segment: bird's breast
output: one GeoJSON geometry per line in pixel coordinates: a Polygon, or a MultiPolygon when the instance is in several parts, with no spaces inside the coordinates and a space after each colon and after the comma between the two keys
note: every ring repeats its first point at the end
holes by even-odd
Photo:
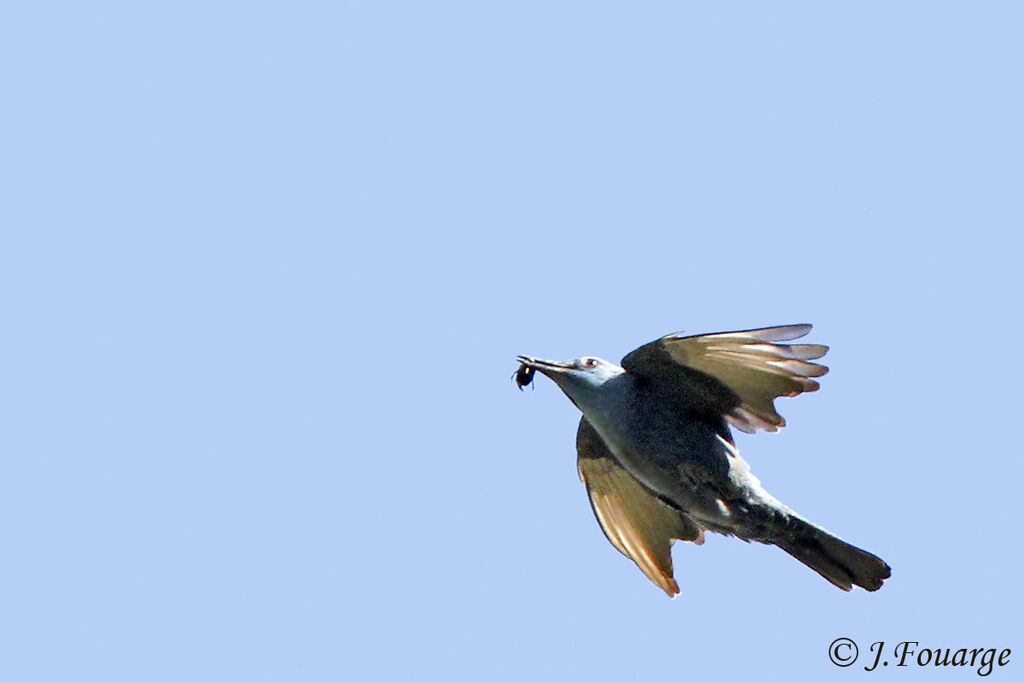
{"type": "Polygon", "coordinates": [[[583,410],[586,416],[622,466],[648,488],[685,510],[701,516],[719,517],[722,513],[719,501],[735,492],[730,477],[730,453],[720,433],[724,426],[678,410],[672,404],[638,390],[616,402],[607,401],[600,409],[583,410]]]}

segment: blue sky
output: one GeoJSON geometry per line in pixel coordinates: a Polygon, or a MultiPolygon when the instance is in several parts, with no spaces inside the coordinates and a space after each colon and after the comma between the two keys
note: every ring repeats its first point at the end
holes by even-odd
{"type": "MultiPolygon", "coordinates": [[[[840,635],[860,643],[920,641],[920,647],[1021,648],[1018,442],[1022,145],[1020,6],[1015,3],[642,3],[113,3],[25,5],[5,11],[0,49],[5,106],[0,141],[0,303],[2,314],[0,533],[3,542],[0,679],[14,681],[644,680],[728,678],[784,673],[794,680],[852,680],[869,674],[830,665],[826,648],[840,635]],[[523,394],[510,384],[515,355],[618,358],[642,343],[681,328],[693,333],[798,322],[816,324],[809,341],[831,345],[822,391],[778,405],[791,426],[777,435],[737,436],[740,449],[768,490],[805,516],[888,560],[894,575],[878,593],[842,593],[777,549],[714,536],[702,547],[679,543],[674,556],[682,596],[670,601],[602,538],[575,470],[576,408],[544,377],[523,394]]],[[[912,667],[897,670],[900,680],[921,680],[938,672],[912,667]]],[[[1022,665],[1016,648],[1003,680],[1022,665]]]]}

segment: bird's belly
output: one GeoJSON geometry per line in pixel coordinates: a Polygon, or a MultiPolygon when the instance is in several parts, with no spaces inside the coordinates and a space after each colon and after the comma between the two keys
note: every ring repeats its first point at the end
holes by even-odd
{"type": "Polygon", "coordinates": [[[619,462],[645,486],[696,518],[709,528],[728,533],[749,514],[750,503],[754,503],[745,480],[750,471],[730,443],[721,436],[715,425],[698,419],[682,419],[677,415],[660,415],[657,411],[647,410],[640,414],[624,410],[612,415],[587,417],[619,462]]]}

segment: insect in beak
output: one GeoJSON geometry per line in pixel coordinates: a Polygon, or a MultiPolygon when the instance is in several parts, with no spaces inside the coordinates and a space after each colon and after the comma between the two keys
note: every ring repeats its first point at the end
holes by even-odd
{"type": "Polygon", "coordinates": [[[512,377],[521,392],[525,386],[532,383],[535,371],[535,368],[522,363],[512,377]]]}

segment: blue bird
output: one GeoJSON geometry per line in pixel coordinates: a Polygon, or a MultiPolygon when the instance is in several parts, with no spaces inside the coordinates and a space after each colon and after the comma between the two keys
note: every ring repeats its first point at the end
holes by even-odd
{"type": "Polygon", "coordinates": [[[583,413],[577,433],[578,468],[596,517],[609,541],[671,598],[680,592],[673,574],[671,544],[677,539],[703,544],[705,530],[777,546],[844,591],[856,586],[875,592],[891,574],[890,567],[877,556],[853,546],[799,516],[768,493],[738,453],[729,426],[748,432],[775,431],[787,424],[774,408],[774,399],[818,390],[817,378],[827,373],[828,368],[812,361],[824,356],[829,347],[817,344],[783,344],[809,334],[812,325],[803,324],[692,336],[672,334],[638,348],[624,357],[621,366],[592,356],[559,363],[520,355],[516,379],[521,389],[537,371],[552,379],[583,413]]]}

